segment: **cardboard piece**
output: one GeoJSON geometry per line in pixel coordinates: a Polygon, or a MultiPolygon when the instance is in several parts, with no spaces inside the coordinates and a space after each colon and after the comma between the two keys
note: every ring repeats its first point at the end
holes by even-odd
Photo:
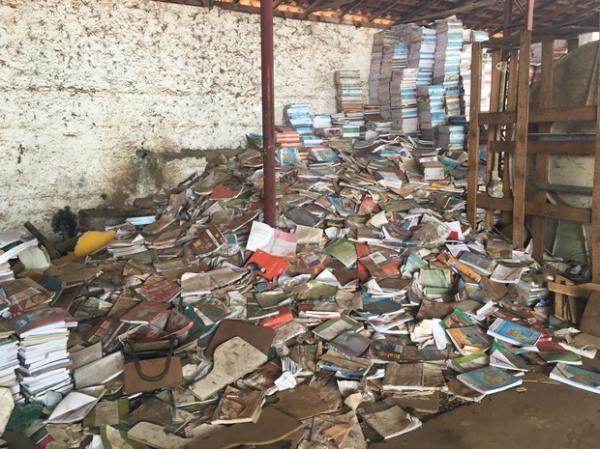
{"type": "Polygon", "coordinates": [[[271,406],[299,420],[304,420],[321,414],[334,412],[338,410],[340,404],[326,400],[328,399],[319,388],[304,384],[294,389],[283,391],[277,394],[277,402],[271,406]]]}
{"type": "Polygon", "coordinates": [[[15,405],[10,389],[6,388],[0,388],[0,435],[2,435],[10,418],[15,405]]]}
{"type": "Polygon", "coordinates": [[[206,399],[227,385],[237,380],[266,363],[268,359],[265,353],[259,350],[243,339],[239,337],[234,337],[216,348],[213,356],[214,362],[212,371],[208,375],[196,382],[190,387],[195,396],[202,400],[206,399]]]}
{"type": "Polygon", "coordinates": [[[127,437],[132,440],[157,449],[177,449],[182,448],[191,440],[171,434],[167,434],[162,426],[160,426],[146,422],[140,422],[128,431],[127,437]]]}
{"type": "Polygon", "coordinates": [[[266,354],[271,346],[275,334],[275,330],[260,326],[256,326],[250,323],[242,321],[225,319],[219,325],[215,333],[211,339],[205,350],[205,355],[212,357],[216,348],[233,337],[240,337],[253,346],[266,354]]]}
{"type": "Polygon", "coordinates": [[[272,407],[266,407],[263,411],[257,423],[244,423],[231,426],[211,434],[204,438],[197,439],[185,446],[184,449],[228,449],[240,446],[260,446],[274,443],[284,439],[294,434],[302,428],[301,422],[278,410],[272,407]]]}
{"type": "Polygon", "coordinates": [[[587,304],[582,317],[580,328],[582,332],[598,337],[600,337],[600,292],[593,292],[587,302],[587,304]]]}

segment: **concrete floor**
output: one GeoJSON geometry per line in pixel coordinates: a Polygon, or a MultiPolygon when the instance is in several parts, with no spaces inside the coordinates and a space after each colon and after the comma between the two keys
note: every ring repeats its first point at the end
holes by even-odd
{"type": "MultiPolygon", "coordinates": [[[[445,449],[449,448],[468,449],[600,449],[600,396],[563,385],[551,384],[547,379],[542,381],[526,382],[527,392],[520,393],[514,390],[496,394],[487,398],[480,404],[467,405],[440,415],[425,422],[422,428],[405,436],[380,443],[371,445],[368,449],[445,449]]],[[[4,438],[9,442],[9,449],[36,449],[23,437],[13,434],[5,434],[4,438]]]]}
{"type": "Polygon", "coordinates": [[[534,382],[525,382],[526,392],[520,393],[514,390],[499,393],[483,400],[482,403],[464,406],[438,416],[426,422],[421,429],[401,437],[381,443],[371,445],[369,449],[443,449],[447,448],[474,449],[600,449],[600,395],[562,385],[534,382]]]}

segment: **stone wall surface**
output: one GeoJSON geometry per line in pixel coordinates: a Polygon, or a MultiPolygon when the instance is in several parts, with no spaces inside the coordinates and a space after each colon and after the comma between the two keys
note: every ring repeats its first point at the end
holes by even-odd
{"type": "MultiPolygon", "coordinates": [[[[141,192],[139,178],[147,179],[148,164],[140,160],[140,154],[171,154],[170,162],[157,167],[166,188],[176,183],[193,171],[204,169],[206,151],[233,149],[243,146],[245,133],[261,130],[259,16],[144,0],[1,0],[0,5],[0,147],[3,156],[0,197],[0,229],[10,229],[29,219],[47,231],[50,216],[58,208],[68,204],[74,209],[127,200],[141,192]],[[171,156],[184,150],[198,150],[196,157],[188,151],[177,164],[171,156]]],[[[348,26],[276,19],[275,28],[276,116],[281,124],[283,104],[298,101],[310,101],[314,112],[335,113],[334,69],[360,68],[363,80],[367,80],[373,31],[348,26]]]]}

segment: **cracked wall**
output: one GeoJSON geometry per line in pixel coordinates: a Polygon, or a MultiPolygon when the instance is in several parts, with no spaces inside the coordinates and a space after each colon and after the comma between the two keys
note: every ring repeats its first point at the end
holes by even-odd
{"type": "MultiPolygon", "coordinates": [[[[139,192],[136,152],[171,153],[188,151],[179,163],[166,164],[161,174],[166,186],[176,184],[193,170],[203,170],[202,151],[234,149],[244,145],[245,133],[261,130],[259,16],[143,0],[3,0],[0,4],[0,146],[3,156],[0,198],[0,229],[10,229],[29,219],[47,231],[52,211],[69,204],[75,209],[100,205],[107,201],[126,201],[139,192]],[[198,156],[188,155],[190,150],[198,150],[198,156]]],[[[364,82],[367,78],[373,30],[358,29],[348,26],[275,19],[276,80],[276,116],[281,124],[283,104],[298,101],[310,101],[314,112],[335,113],[334,69],[360,68],[364,82]]]]}

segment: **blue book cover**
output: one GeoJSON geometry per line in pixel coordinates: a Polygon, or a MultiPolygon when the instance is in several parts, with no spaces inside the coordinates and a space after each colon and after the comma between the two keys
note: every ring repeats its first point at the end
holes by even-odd
{"type": "Polygon", "coordinates": [[[523,346],[535,346],[542,334],[534,329],[512,322],[500,319],[498,319],[488,328],[488,334],[501,340],[503,340],[516,345],[523,346]]]}
{"type": "Polygon", "coordinates": [[[488,394],[505,390],[507,389],[522,384],[522,380],[498,368],[490,366],[487,366],[470,372],[458,375],[457,379],[461,382],[470,387],[483,394],[488,394]]]}

